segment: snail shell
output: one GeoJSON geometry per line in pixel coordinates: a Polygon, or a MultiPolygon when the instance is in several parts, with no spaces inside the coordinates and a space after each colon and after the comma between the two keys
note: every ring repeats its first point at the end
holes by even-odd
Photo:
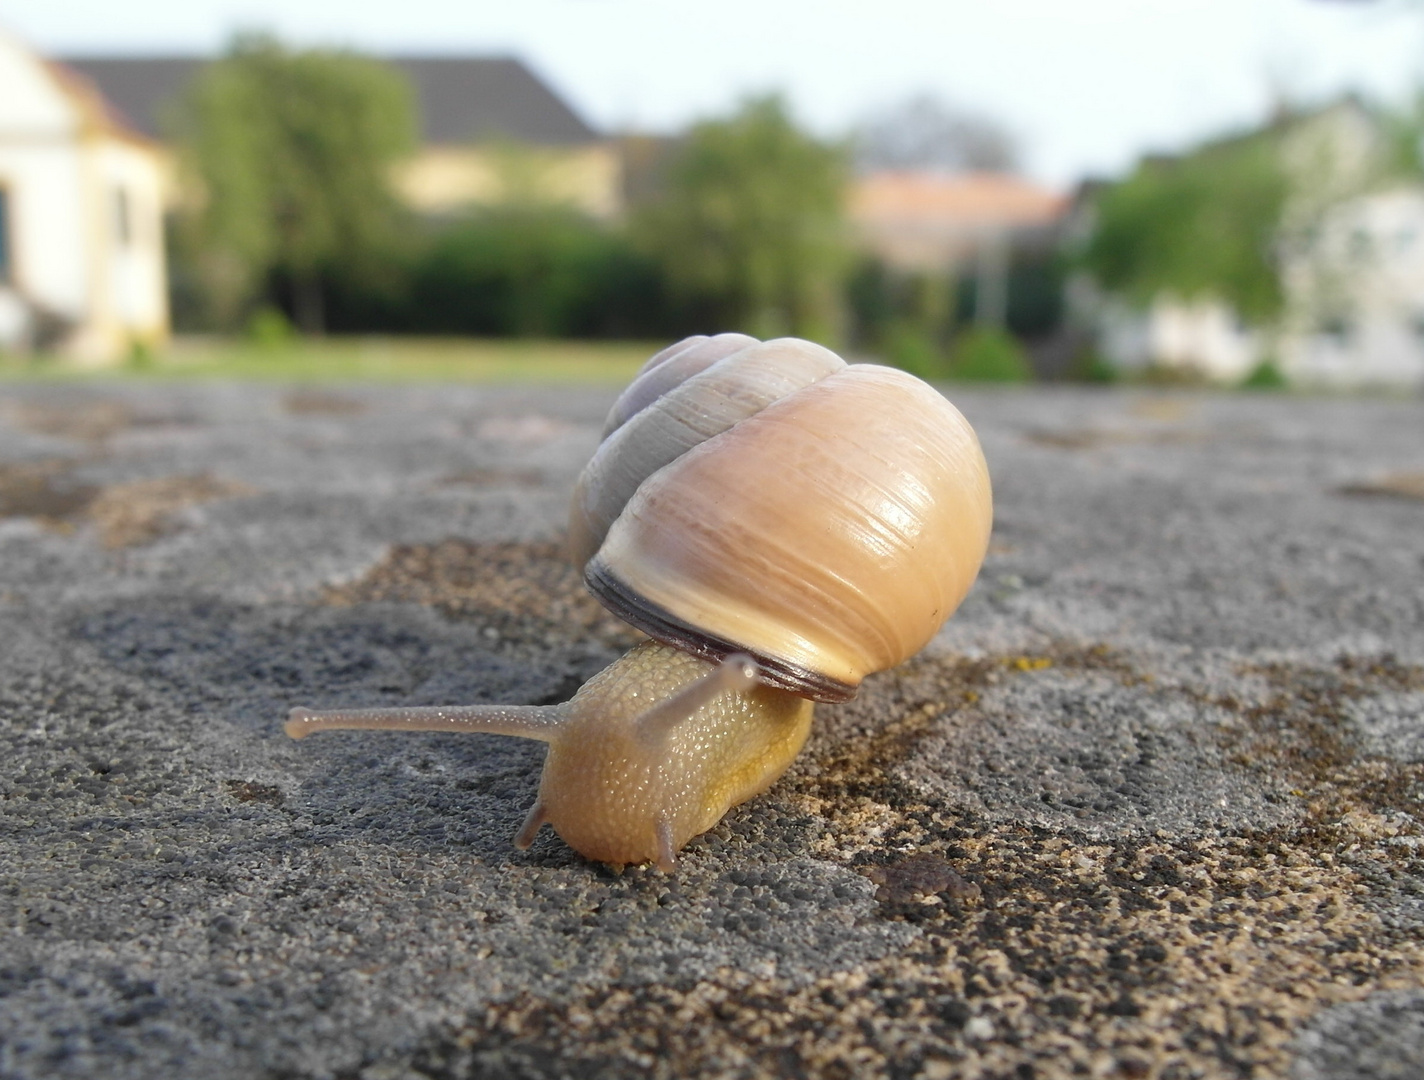
{"type": "Polygon", "coordinates": [[[606,437],[576,488],[571,515],[571,553],[590,588],[609,609],[648,635],[711,661],[746,652],[756,659],[765,681],[815,700],[836,701],[852,698],[865,675],[897,664],[922,648],[968,593],[986,551],[993,513],[988,471],[976,437],[964,417],[934,389],[902,371],[871,365],[847,365],[827,349],[792,338],[745,345],[724,335],[676,346],[653,358],[613,408],[606,437]]]}

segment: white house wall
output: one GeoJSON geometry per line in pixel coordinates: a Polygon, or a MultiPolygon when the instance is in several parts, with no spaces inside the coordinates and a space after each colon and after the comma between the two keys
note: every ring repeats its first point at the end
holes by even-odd
{"type": "Polygon", "coordinates": [[[1281,155],[1292,182],[1277,241],[1285,313],[1276,323],[1258,332],[1244,327],[1227,304],[1208,300],[1185,302],[1164,294],[1142,311],[1114,301],[1099,302],[1096,319],[1099,346],[1112,362],[1127,371],[1155,365],[1193,370],[1218,381],[1238,381],[1262,360],[1273,359],[1291,382],[1334,387],[1424,387],[1424,185],[1389,180],[1386,144],[1377,119],[1358,105],[1347,102],[1305,121],[1285,139],[1281,155]]]}
{"type": "Polygon", "coordinates": [[[22,344],[40,323],[58,322],[69,330],[60,347],[83,360],[98,362],[120,357],[137,341],[156,343],[166,338],[168,321],[162,223],[165,177],[157,148],[117,127],[79,85],[0,32],[0,186],[5,190],[12,276],[8,287],[1,283],[0,346],[22,344]],[[127,205],[127,229],[120,228],[119,191],[127,205]],[[15,311],[28,311],[29,328],[20,326],[15,311]]]}
{"type": "Polygon", "coordinates": [[[1289,301],[1288,327],[1280,352],[1286,372],[1298,382],[1344,385],[1424,385],[1424,188],[1403,187],[1356,198],[1340,205],[1323,220],[1312,243],[1293,252],[1282,272],[1289,301]]]}
{"type": "Polygon", "coordinates": [[[75,210],[82,202],[83,180],[73,147],[80,126],[73,106],[42,62],[7,36],[0,33],[0,185],[7,189],[14,283],[21,295],[67,318],[81,321],[87,306],[89,287],[84,268],[85,224],[75,210]]]}
{"type": "Polygon", "coordinates": [[[72,138],[78,131],[72,104],[56,84],[44,63],[26,48],[0,30],[0,131],[18,139],[61,140],[72,138]]]}
{"type": "Polygon", "coordinates": [[[101,321],[112,324],[118,334],[148,340],[161,333],[167,321],[166,285],[162,228],[162,178],[151,153],[111,138],[86,149],[95,180],[90,192],[90,213],[96,220],[96,307],[101,321]],[[125,205],[121,222],[120,197],[125,205]]]}
{"type": "Polygon", "coordinates": [[[1225,381],[1235,381],[1247,375],[1258,361],[1260,350],[1256,336],[1244,327],[1230,306],[1218,300],[1202,299],[1184,302],[1164,297],[1153,303],[1149,316],[1150,352],[1155,363],[1197,371],[1209,378],[1225,381]]]}
{"type": "Polygon", "coordinates": [[[76,323],[84,321],[94,287],[85,260],[87,224],[83,211],[84,185],[80,159],[72,147],[57,143],[15,144],[0,140],[0,183],[8,192],[10,234],[12,238],[11,260],[16,288],[24,298],[76,323]]]}
{"type": "Polygon", "coordinates": [[[1206,378],[1226,382],[1237,381],[1249,374],[1263,356],[1262,335],[1243,326],[1229,305],[1210,299],[1183,301],[1162,295],[1143,312],[1116,301],[1104,302],[1097,315],[1099,349],[1114,366],[1125,371],[1138,371],[1155,366],[1193,372],[1206,378]]]}

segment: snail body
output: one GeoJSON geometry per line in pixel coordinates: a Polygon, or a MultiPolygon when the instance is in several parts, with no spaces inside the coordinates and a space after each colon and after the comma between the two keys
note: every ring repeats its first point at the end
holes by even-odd
{"type": "Polygon", "coordinates": [[[791,338],[759,343],[738,334],[682,342],[652,357],[611,410],[603,443],[581,477],[571,507],[570,550],[590,589],[610,610],[653,638],[596,675],[570,701],[554,706],[482,706],[314,713],[294,709],[285,729],[295,738],[326,727],[478,731],[539,739],[549,744],[538,800],[514,841],[526,847],[545,822],[583,856],[615,864],[654,861],[669,871],[684,843],[714,825],[728,809],[768,788],[794,760],[809,732],[813,701],[848,700],[867,674],[896,665],[922,648],[968,592],[987,546],[992,510],[987,468],[971,427],[938,392],[903,372],[871,365],[847,365],[827,349],[791,338]]]}

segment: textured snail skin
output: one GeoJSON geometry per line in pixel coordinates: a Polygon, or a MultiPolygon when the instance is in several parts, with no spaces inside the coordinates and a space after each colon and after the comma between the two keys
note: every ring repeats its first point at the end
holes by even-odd
{"type": "Polygon", "coordinates": [[[901,371],[845,362],[820,346],[791,338],[762,342],[730,334],[683,341],[653,356],[613,407],[602,444],[580,480],[571,508],[570,549],[596,597],[651,638],[595,676],[567,703],[548,706],[463,706],[319,712],[293,709],[284,730],[295,739],[325,729],[482,732],[535,739],[549,744],[538,799],[514,840],[525,849],[546,822],[583,856],[615,865],[653,861],[669,872],[680,849],[735,806],[775,783],[808,738],[814,700],[845,701],[866,674],[895,665],[923,647],[969,591],[987,547],[992,511],[988,471],[971,426],[937,391],[901,371]]]}
{"type": "Polygon", "coordinates": [[[659,826],[668,829],[673,853],[713,826],[732,807],[769,788],[795,759],[809,733],[813,705],[809,700],[765,685],[722,694],[657,740],[650,740],[636,721],[641,705],[666,698],[714,666],[668,646],[647,642],[589,681],[570,702],[569,718],[551,741],[538,796],[548,821],[569,845],[588,858],[615,864],[666,861],[659,849],[659,826]]]}

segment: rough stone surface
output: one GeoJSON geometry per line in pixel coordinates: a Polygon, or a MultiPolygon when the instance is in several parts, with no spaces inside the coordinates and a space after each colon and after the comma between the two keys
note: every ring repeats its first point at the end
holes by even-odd
{"type": "Polygon", "coordinates": [[[953,394],[981,434],[996,485],[995,541],[975,592],[929,649],[843,706],[821,707],[810,745],[785,779],[687,848],[677,875],[588,864],[546,829],[528,853],[509,845],[537,785],[542,747],[502,738],[337,733],[293,744],[279,727],[289,705],[559,701],[633,639],[584,595],[557,555],[566,499],[613,392],[432,387],[37,384],[0,388],[0,1078],[692,1077],[1283,1078],[1321,1080],[1424,1076],[1424,501],[1406,479],[1424,471],[1424,413],[1418,401],[1039,390],[953,394]]]}

